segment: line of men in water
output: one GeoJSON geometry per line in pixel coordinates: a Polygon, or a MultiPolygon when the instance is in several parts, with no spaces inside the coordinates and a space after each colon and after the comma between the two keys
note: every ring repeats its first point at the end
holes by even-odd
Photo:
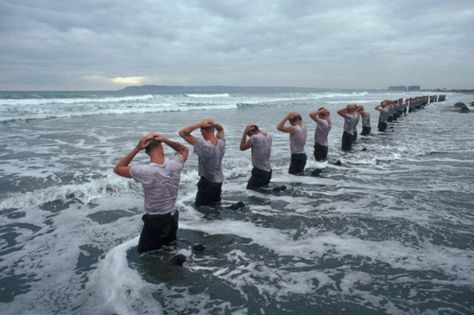
{"type": "MultiPolygon", "coordinates": [[[[139,240],[138,253],[158,249],[175,241],[178,227],[179,212],[175,207],[179,186],[181,172],[190,152],[185,145],[171,140],[158,133],[151,132],[141,138],[134,148],[118,162],[114,169],[115,173],[123,177],[132,178],[144,187],[144,205],[146,214],[142,217],[144,224],[139,240]],[[150,164],[130,164],[134,157],[143,149],[150,158],[150,164]],[[176,153],[170,158],[165,158],[163,143],[173,149],[176,153]]],[[[224,179],[222,164],[226,145],[224,127],[219,123],[211,119],[205,119],[179,130],[179,135],[192,146],[198,157],[198,173],[200,178],[197,184],[196,206],[212,206],[221,202],[222,186],[224,179]],[[192,135],[199,128],[201,136],[192,135]]],[[[250,123],[244,129],[239,146],[242,151],[251,149],[252,166],[251,175],[247,183],[247,189],[257,190],[269,184],[272,176],[272,168],[270,162],[272,138],[269,133],[250,123]]],[[[288,173],[296,175],[302,175],[308,160],[304,149],[307,137],[307,128],[298,112],[289,112],[277,125],[278,130],[289,134],[291,158],[288,173]]],[[[371,132],[370,115],[361,105],[349,104],[336,112],[344,119],[343,133],[341,147],[342,151],[350,151],[357,138],[357,126],[362,117],[362,136],[368,136],[371,132]]],[[[402,114],[424,107],[429,101],[429,97],[422,96],[414,98],[382,101],[375,109],[380,112],[378,126],[378,131],[385,131],[389,122],[397,120],[402,114]]],[[[326,161],[328,152],[328,135],[332,127],[331,114],[327,108],[323,107],[311,112],[309,116],[316,124],[313,153],[316,161],[326,161]]]]}

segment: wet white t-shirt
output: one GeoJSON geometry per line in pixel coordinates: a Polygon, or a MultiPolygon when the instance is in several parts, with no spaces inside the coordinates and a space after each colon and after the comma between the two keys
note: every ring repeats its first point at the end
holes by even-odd
{"type": "Polygon", "coordinates": [[[344,132],[346,132],[352,135],[353,135],[354,129],[354,120],[355,118],[353,114],[346,114],[344,117],[344,124],[343,128],[344,132]]]}
{"type": "Polygon", "coordinates": [[[315,135],[315,144],[317,144],[323,146],[328,146],[328,134],[331,129],[332,125],[330,118],[326,119],[319,119],[316,126],[315,135]]]}
{"type": "Polygon", "coordinates": [[[370,113],[364,111],[364,112],[361,113],[362,121],[362,126],[369,127],[370,127],[370,113]]]}
{"type": "Polygon", "coordinates": [[[223,182],[224,178],[222,170],[222,160],[225,153],[225,138],[217,138],[218,143],[215,145],[210,141],[208,141],[202,138],[197,138],[193,145],[194,151],[198,156],[198,172],[199,176],[202,176],[212,182],[219,183],[223,182]]]}
{"type": "Polygon", "coordinates": [[[252,153],[252,165],[255,167],[268,172],[271,171],[270,158],[271,153],[272,139],[269,134],[258,133],[258,134],[251,136],[250,138],[252,153]]]}
{"type": "Polygon", "coordinates": [[[179,187],[180,177],[181,172],[184,166],[184,161],[182,157],[178,152],[172,158],[166,159],[162,165],[154,163],[151,163],[147,165],[132,165],[130,168],[130,173],[134,180],[142,184],[144,191],[144,203],[145,211],[149,214],[165,214],[173,211],[174,209],[179,187]]]}
{"type": "Polygon", "coordinates": [[[292,154],[296,154],[305,153],[304,147],[306,142],[307,136],[307,129],[306,125],[302,124],[301,125],[297,125],[293,126],[294,130],[295,131],[291,132],[289,137],[290,139],[290,150],[292,154]]]}

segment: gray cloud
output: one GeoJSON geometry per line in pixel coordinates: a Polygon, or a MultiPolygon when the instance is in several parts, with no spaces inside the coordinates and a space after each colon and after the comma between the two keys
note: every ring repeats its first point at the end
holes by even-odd
{"type": "MultiPolygon", "coordinates": [[[[0,89],[113,89],[121,87],[112,81],[117,77],[144,77],[144,83],[169,84],[275,85],[356,88],[381,88],[395,84],[419,84],[426,87],[472,88],[474,84],[474,64],[471,60],[473,52],[474,6],[471,1],[363,1],[248,1],[244,0],[224,2],[207,0],[195,1],[44,1],[0,1],[0,89]]],[[[126,80],[114,80],[123,84],[126,80]]]]}

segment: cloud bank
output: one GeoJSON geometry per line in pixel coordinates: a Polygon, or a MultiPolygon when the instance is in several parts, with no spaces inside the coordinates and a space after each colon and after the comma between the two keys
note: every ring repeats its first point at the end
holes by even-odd
{"type": "Polygon", "coordinates": [[[384,88],[390,85],[407,84],[418,84],[424,87],[474,88],[474,64],[471,59],[474,52],[474,3],[470,1],[407,0],[395,1],[293,1],[273,0],[251,1],[241,0],[224,2],[207,0],[181,1],[103,1],[3,0],[0,6],[0,90],[24,89],[37,90],[47,89],[86,90],[116,89],[121,86],[139,84],[198,85],[230,85],[253,86],[259,85],[354,88],[384,88]]]}

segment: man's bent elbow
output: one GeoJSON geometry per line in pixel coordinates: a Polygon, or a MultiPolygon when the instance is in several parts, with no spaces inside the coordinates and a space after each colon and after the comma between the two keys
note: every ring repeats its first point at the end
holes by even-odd
{"type": "Polygon", "coordinates": [[[115,166],[113,170],[113,171],[116,175],[120,175],[119,172],[118,166],[115,166]]]}

